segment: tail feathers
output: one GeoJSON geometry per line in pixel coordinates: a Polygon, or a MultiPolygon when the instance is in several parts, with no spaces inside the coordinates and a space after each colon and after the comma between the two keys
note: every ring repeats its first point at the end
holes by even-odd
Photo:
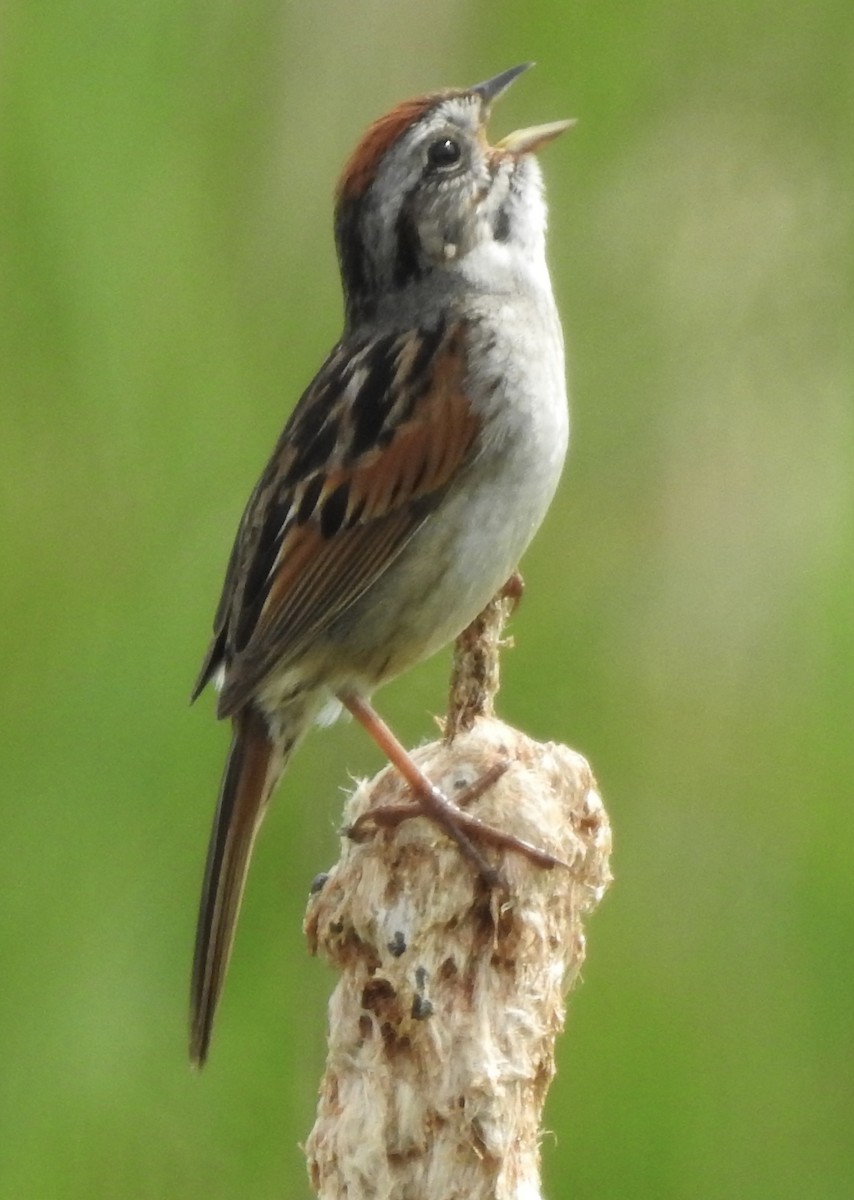
{"type": "Polygon", "coordinates": [[[271,793],[282,771],[293,744],[278,745],[271,739],[264,717],[248,706],[233,718],[233,737],[224,773],[209,845],[197,926],[191,986],[190,1057],[194,1065],[201,1067],[206,1060],[214,1017],[233,943],[235,927],[255,837],[271,793]]]}

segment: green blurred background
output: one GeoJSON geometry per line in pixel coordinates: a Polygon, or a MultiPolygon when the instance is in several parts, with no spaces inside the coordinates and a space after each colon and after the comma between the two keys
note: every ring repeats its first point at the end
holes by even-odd
{"type": "MultiPolygon", "coordinates": [[[[187,973],[204,850],[227,738],[207,698],[186,708],[239,512],[286,414],[339,331],[340,301],[330,229],[332,181],[366,122],[407,94],[476,80],[530,57],[540,64],[500,106],[493,130],[576,115],[579,128],[543,155],[551,202],[551,263],[571,353],[574,443],[559,499],[524,565],[528,589],[505,664],[502,714],[535,735],[567,742],[591,758],[615,825],[615,885],[590,925],[585,981],[573,997],[543,1143],[547,1195],[562,1198],[841,1198],[854,1196],[854,887],[854,703],[852,167],[854,8],[849,0],[725,0],[721,4],[439,0],[427,3],[148,0],[30,5],[10,0],[0,8],[0,569],[3,829],[0,841],[0,1196],[7,1198],[309,1197],[299,1145],[311,1126],[332,973],[307,956],[299,925],[310,877],[334,859],[342,787],[380,762],[363,735],[345,726],[313,737],[296,759],[259,845],[209,1068],[195,1077],[185,1062],[187,973]]],[[[411,744],[429,735],[446,694],[446,654],[386,690],[381,708],[411,744]]]]}

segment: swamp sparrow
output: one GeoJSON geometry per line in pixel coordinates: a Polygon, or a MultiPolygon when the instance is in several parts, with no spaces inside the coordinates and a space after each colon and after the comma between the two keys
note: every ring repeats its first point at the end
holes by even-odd
{"type": "Polygon", "coordinates": [[[412,787],[415,811],[430,817],[454,838],[488,883],[498,878],[474,842],[513,848],[550,867],[557,860],[461,811],[433,787],[370,705],[372,691],[452,640],[482,609],[513,571],[549,506],[564,460],[568,435],[562,336],[545,259],[546,207],[535,151],[571,125],[566,121],[521,130],[490,146],[484,132],[491,104],[526,67],[520,65],[470,89],[440,92],[402,103],[368,129],[345,167],[336,192],[335,231],[345,303],[344,333],[295,407],[246,508],[234,542],[208,651],[192,697],[212,679],[219,691],[217,716],[231,719],[233,734],[208,851],[192,972],[190,1054],[197,1065],[205,1061],[254,839],[271,794],[297,744],[315,722],[328,723],[345,707],[367,730],[412,787]]]}

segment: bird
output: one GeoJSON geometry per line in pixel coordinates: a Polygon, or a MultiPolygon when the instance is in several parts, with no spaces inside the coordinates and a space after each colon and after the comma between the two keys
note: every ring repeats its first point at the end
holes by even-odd
{"type": "Polygon", "coordinates": [[[312,726],[330,723],[346,709],[365,729],[412,788],[414,808],[441,826],[490,884],[499,876],[483,855],[481,844],[520,850],[547,867],[557,860],[461,811],[429,782],[371,704],[374,690],[454,640],[513,573],[553,498],[567,450],[569,425],[562,332],[546,262],[546,204],[537,151],[575,123],[567,120],[521,129],[490,145],[485,132],[492,105],[529,66],[527,62],[471,87],[441,90],[402,102],[370,125],[346,163],[335,191],[334,229],[343,293],[344,331],[292,412],[243,513],[231,552],[210,641],[191,699],[212,681],[218,692],[216,715],[231,722],[232,735],[210,837],[198,917],[191,982],[190,1059],[197,1067],[205,1063],[256,833],[276,785],[295,749],[312,726]]]}

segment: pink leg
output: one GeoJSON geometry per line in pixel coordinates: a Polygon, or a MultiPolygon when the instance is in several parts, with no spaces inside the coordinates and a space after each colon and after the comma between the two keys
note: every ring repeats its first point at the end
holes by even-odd
{"type": "MultiPolygon", "coordinates": [[[[474,843],[473,839],[522,853],[532,861],[545,868],[563,865],[559,859],[521,839],[497,829],[469,814],[442,794],[423,773],[400,742],[367,700],[353,694],[340,694],[339,699],[372,738],[411,788],[416,799],[416,805],[379,807],[360,818],[350,832],[358,837],[363,823],[394,824],[417,815],[427,816],[456,842],[462,852],[489,886],[500,885],[499,871],[489,865],[474,843]]],[[[495,782],[507,767],[501,765],[488,772],[460,797],[460,805],[468,804],[495,782]]]]}

